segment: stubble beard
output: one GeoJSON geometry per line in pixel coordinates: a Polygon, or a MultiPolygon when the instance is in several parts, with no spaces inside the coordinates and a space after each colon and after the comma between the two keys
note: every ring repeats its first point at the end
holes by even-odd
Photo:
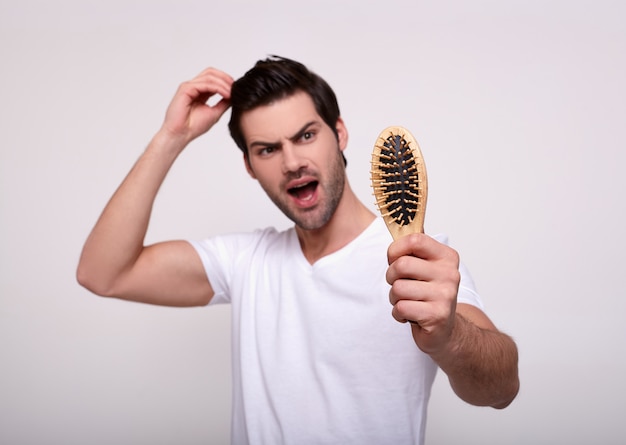
{"type": "Polygon", "coordinates": [[[318,189],[325,191],[325,198],[310,209],[295,209],[290,206],[289,198],[283,199],[270,193],[266,189],[266,192],[274,204],[292,221],[300,228],[306,230],[316,230],[322,228],[330,221],[336,210],[342,197],[345,185],[345,165],[340,151],[337,149],[337,155],[334,160],[329,171],[328,180],[322,181],[323,178],[318,178],[318,189]]]}

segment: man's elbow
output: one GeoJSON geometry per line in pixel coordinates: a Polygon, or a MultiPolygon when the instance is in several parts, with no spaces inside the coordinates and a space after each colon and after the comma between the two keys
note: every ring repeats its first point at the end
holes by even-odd
{"type": "Polygon", "coordinates": [[[104,297],[109,297],[113,296],[113,287],[99,276],[97,273],[88,267],[81,263],[77,266],[76,275],[76,279],[79,285],[96,295],[104,297]]]}
{"type": "Polygon", "coordinates": [[[507,408],[514,400],[517,396],[519,392],[520,387],[520,383],[518,375],[516,374],[515,378],[511,380],[511,383],[503,390],[500,398],[495,402],[491,404],[491,407],[499,410],[507,408]]]}

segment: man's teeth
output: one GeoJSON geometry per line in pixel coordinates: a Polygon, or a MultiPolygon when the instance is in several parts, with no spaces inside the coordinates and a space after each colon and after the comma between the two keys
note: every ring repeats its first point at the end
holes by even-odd
{"type": "Polygon", "coordinates": [[[312,199],[317,181],[312,181],[310,182],[301,184],[297,186],[293,187],[289,189],[289,193],[295,197],[304,201],[312,199]]]}

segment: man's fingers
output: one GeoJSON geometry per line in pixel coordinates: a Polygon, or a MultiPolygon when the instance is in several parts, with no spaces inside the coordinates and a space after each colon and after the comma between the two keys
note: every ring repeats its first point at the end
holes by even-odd
{"type": "Polygon", "coordinates": [[[219,116],[223,115],[226,110],[230,107],[230,101],[224,98],[223,98],[213,105],[214,110],[219,113],[219,116]]]}
{"type": "Polygon", "coordinates": [[[447,317],[447,313],[439,312],[436,311],[436,307],[425,302],[404,300],[400,300],[392,307],[392,315],[396,321],[403,323],[410,322],[418,325],[424,329],[429,330],[441,319],[447,317]]]}
{"type": "Polygon", "coordinates": [[[419,233],[415,233],[403,237],[393,242],[389,247],[387,252],[388,258],[388,264],[391,264],[399,258],[403,256],[412,256],[428,260],[441,260],[452,261],[458,267],[459,258],[457,252],[453,249],[441,243],[425,234],[419,233]]]}
{"type": "Polygon", "coordinates": [[[205,103],[212,97],[217,94],[226,99],[230,99],[231,90],[230,85],[218,80],[210,78],[208,79],[203,78],[201,79],[197,79],[185,82],[179,87],[179,93],[188,97],[190,102],[198,102],[205,103]]]}
{"type": "Polygon", "coordinates": [[[414,280],[427,281],[432,277],[433,271],[432,272],[433,266],[429,262],[423,259],[412,256],[403,256],[396,259],[387,270],[386,275],[386,279],[389,284],[391,284],[400,279],[410,279],[414,280]]]}
{"type": "Polygon", "coordinates": [[[234,81],[231,76],[219,70],[212,68],[208,68],[193,79],[183,82],[179,87],[178,94],[183,95],[188,97],[190,102],[197,102],[206,103],[212,97],[217,94],[226,100],[230,99],[232,85],[234,81]]]}
{"type": "Polygon", "coordinates": [[[423,258],[430,258],[429,252],[432,250],[432,244],[437,242],[427,235],[420,233],[415,233],[400,238],[392,243],[388,249],[388,263],[391,264],[400,257],[408,255],[423,258]]]}
{"type": "Polygon", "coordinates": [[[205,91],[212,91],[215,93],[219,94],[224,98],[229,99],[232,86],[234,81],[231,76],[219,70],[209,68],[200,75],[196,79],[204,84],[205,91]]]}
{"type": "Polygon", "coordinates": [[[223,71],[220,70],[212,67],[208,67],[195,77],[197,78],[209,76],[223,79],[225,81],[231,84],[234,82],[234,79],[228,74],[223,71]]]}

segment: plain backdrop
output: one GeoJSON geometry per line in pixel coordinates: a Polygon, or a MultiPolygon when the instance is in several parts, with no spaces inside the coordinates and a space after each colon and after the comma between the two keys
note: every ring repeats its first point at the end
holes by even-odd
{"type": "MultiPolygon", "coordinates": [[[[369,182],[369,161],[377,135],[388,125],[405,125],[418,139],[428,166],[430,195],[426,221],[428,233],[446,233],[471,270],[490,316],[500,329],[515,337],[520,350],[521,393],[506,411],[472,407],[457,399],[440,372],[433,390],[426,444],[619,444],[626,433],[626,296],[623,288],[626,142],[626,2],[602,0],[451,0],[322,1],[60,0],[1,1],[0,19],[0,442],[4,444],[228,444],[230,407],[229,307],[170,309],[99,298],[75,284],[75,270],[82,244],[104,205],[162,122],[163,114],[178,84],[212,65],[239,77],[257,60],[273,53],[300,60],[327,79],[337,94],[350,135],[347,172],[358,195],[374,209],[369,182]]],[[[193,143],[176,163],[157,199],[147,241],[190,238],[273,225],[283,229],[290,225],[244,170],[240,153],[228,136],[225,117],[211,132],[193,143]]]]}

